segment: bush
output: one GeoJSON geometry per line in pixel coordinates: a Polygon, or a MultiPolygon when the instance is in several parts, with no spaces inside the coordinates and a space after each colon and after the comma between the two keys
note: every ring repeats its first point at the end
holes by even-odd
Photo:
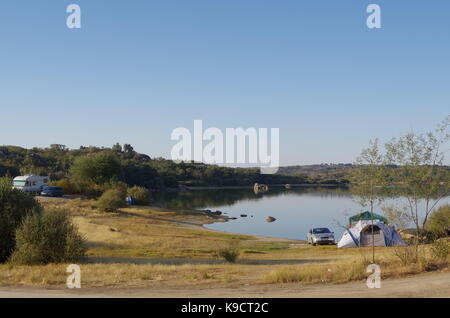
{"type": "Polygon", "coordinates": [[[20,225],[24,217],[35,212],[40,211],[40,206],[36,200],[28,194],[12,188],[10,179],[2,178],[4,179],[0,179],[0,263],[7,261],[13,251],[16,244],[15,235],[16,230],[20,225]]]}
{"type": "Polygon", "coordinates": [[[78,187],[79,191],[79,193],[86,197],[94,199],[98,199],[105,191],[112,188],[110,184],[98,184],[91,182],[88,182],[84,183],[75,183],[76,187],[78,187]]]}
{"type": "Polygon", "coordinates": [[[128,189],[128,185],[126,183],[119,181],[115,181],[117,182],[111,182],[104,185],[104,186],[106,190],[113,189],[120,191],[124,197],[126,197],[128,189]]]}
{"type": "Polygon", "coordinates": [[[394,254],[400,261],[403,265],[407,265],[416,262],[417,258],[415,246],[406,246],[402,247],[398,246],[394,248],[394,254]]]}
{"type": "Polygon", "coordinates": [[[228,262],[233,263],[235,263],[237,259],[240,254],[240,249],[239,251],[238,246],[240,242],[238,240],[234,240],[229,243],[229,245],[223,248],[218,251],[218,256],[222,257],[224,259],[228,262]]]}
{"type": "Polygon", "coordinates": [[[68,179],[60,179],[60,180],[52,182],[51,183],[52,186],[58,187],[62,188],[65,194],[80,194],[80,189],[73,183],[68,179]]]}
{"type": "Polygon", "coordinates": [[[121,207],[125,205],[126,196],[126,192],[125,192],[121,189],[117,188],[113,188],[104,192],[97,202],[97,207],[102,210],[111,212],[116,210],[121,207]]]}
{"type": "Polygon", "coordinates": [[[438,262],[445,263],[447,262],[448,257],[450,254],[450,246],[448,242],[444,239],[440,239],[435,241],[432,245],[430,250],[431,252],[432,259],[438,262]]]}
{"type": "Polygon", "coordinates": [[[16,236],[16,248],[11,257],[11,263],[25,265],[74,262],[80,260],[85,256],[86,248],[85,240],[79,235],[76,227],[71,223],[67,213],[60,211],[46,211],[43,213],[38,212],[25,217],[21,226],[17,229],[16,236]]]}
{"type": "Polygon", "coordinates": [[[426,228],[429,231],[433,233],[438,237],[444,237],[448,236],[450,229],[450,205],[449,204],[442,206],[431,214],[427,223],[426,228]]]}
{"type": "Polygon", "coordinates": [[[151,200],[151,195],[149,190],[145,188],[137,186],[131,187],[133,188],[128,189],[128,195],[134,198],[137,204],[140,205],[146,205],[150,204],[151,200]]]}

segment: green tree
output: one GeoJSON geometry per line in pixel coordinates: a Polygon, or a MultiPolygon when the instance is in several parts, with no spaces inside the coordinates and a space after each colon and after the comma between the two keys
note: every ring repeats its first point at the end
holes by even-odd
{"type": "Polygon", "coordinates": [[[0,264],[6,261],[14,250],[16,242],[15,237],[15,231],[20,225],[24,217],[35,212],[40,211],[40,206],[34,198],[20,190],[12,189],[10,179],[2,178],[0,181],[0,264]]]}
{"type": "Polygon", "coordinates": [[[125,159],[126,158],[133,158],[136,154],[133,147],[129,144],[124,144],[123,149],[125,159]]]}
{"type": "Polygon", "coordinates": [[[91,182],[100,185],[116,180],[119,180],[121,169],[120,161],[114,153],[110,151],[104,151],[91,155],[83,156],[76,159],[71,169],[71,175],[74,181],[81,184],[85,184],[91,182]]]}
{"type": "Polygon", "coordinates": [[[445,204],[447,205],[442,206],[436,210],[430,215],[429,220],[426,227],[427,230],[432,232],[438,237],[443,237],[448,235],[450,231],[450,204],[445,204]]]}
{"type": "Polygon", "coordinates": [[[117,143],[110,149],[114,152],[121,153],[122,151],[122,146],[118,143],[117,143]]]}
{"type": "Polygon", "coordinates": [[[373,222],[374,206],[376,203],[380,203],[384,197],[381,192],[377,189],[386,183],[386,169],[384,163],[384,159],[379,147],[377,138],[373,141],[370,141],[370,146],[362,151],[355,164],[359,167],[353,171],[352,179],[354,183],[352,186],[352,192],[357,195],[357,202],[363,207],[369,207],[372,217],[372,261],[375,262],[374,230],[373,222]]]}
{"type": "Polygon", "coordinates": [[[436,131],[423,134],[409,133],[398,138],[393,139],[385,145],[387,151],[386,154],[388,164],[395,166],[395,168],[390,169],[391,178],[392,182],[402,187],[406,198],[409,217],[414,223],[416,227],[416,256],[418,260],[418,247],[420,240],[421,232],[426,226],[430,214],[442,199],[449,195],[449,182],[450,178],[449,171],[443,164],[445,158],[445,154],[442,150],[443,145],[447,143],[449,139],[450,115],[438,127],[436,131]]]}

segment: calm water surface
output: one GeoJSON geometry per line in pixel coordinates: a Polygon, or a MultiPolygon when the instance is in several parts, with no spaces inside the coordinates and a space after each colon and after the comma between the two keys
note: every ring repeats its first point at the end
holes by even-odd
{"type": "MultiPolygon", "coordinates": [[[[160,205],[169,208],[187,208],[219,210],[231,217],[239,218],[228,222],[207,225],[208,228],[227,232],[268,236],[281,238],[298,239],[306,239],[306,233],[310,227],[326,227],[335,232],[336,240],[340,239],[344,230],[341,225],[347,225],[349,216],[368,210],[360,205],[348,190],[340,188],[299,188],[291,190],[275,189],[263,194],[255,194],[251,189],[201,190],[178,193],[170,193],[160,194],[157,199],[160,205]],[[276,222],[268,223],[264,220],[269,216],[276,218],[276,222]],[[247,217],[241,217],[241,214],[247,214],[247,217]]],[[[402,197],[386,199],[385,204],[394,204],[398,206],[403,206],[406,202],[402,197]]],[[[378,206],[374,213],[383,214],[378,206]]],[[[449,199],[441,201],[441,204],[449,203],[449,199]]]]}

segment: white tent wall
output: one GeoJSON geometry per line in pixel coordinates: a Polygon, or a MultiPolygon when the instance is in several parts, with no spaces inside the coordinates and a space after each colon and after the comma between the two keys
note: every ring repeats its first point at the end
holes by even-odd
{"type": "MultiPolygon", "coordinates": [[[[364,229],[373,225],[379,228],[379,233],[375,237],[375,246],[406,246],[400,236],[396,231],[394,226],[390,226],[385,224],[379,220],[360,220],[350,228],[345,231],[341,239],[338,244],[338,248],[346,248],[362,246],[372,246],[372,235],[362,235],[364,229]]],[[[369,229],[368,232],[372,232],[369,229]]]]}

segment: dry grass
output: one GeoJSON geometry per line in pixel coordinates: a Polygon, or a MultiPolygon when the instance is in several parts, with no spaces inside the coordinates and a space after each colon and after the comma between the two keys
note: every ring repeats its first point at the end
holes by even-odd
{"type": "MultiPolygon", "coordinates": [[[[264,254],[264,259],[256,259],[246,258],[240,259],[234,264],[225,263],[219,260],[215,261],[177,259],[173,259],[168,262],[164,259],[154,260],[155,264],[112,263],[98,264],[81,264],[81,277],[83,287],[163,287],[190,286],[194,287],[221,286],[235,286],[247,284],[266,284],[295,283],[303,285],[319,283],[340,283],[365,280],[367,276],[366,269],[368,264],[358,255],[333,259],[316,258],[314,261],[302,258],[302,251],[310,253],[313,248],[296,249],[296,258],[276,258],[278,253],[280,257],[286,254],[280,252],[264,254]]],[[[0,265],[0,285],[52,286],[59,287],[65,287],[67,264],[40,266],[22,266],[0,265]]],[[[426,263],[403,265],[393,254],[392,250],[386,249],[379,258],[377,262],[381,267],[383,279],[392,278],[421,273],[428,270],[448,270],[448,266],[426,263]],[[430,269],[430,265],[436,266],[430,269]]],[[[329,254],[335,254],[330,249],[329,254]]]]}
{"type": "Polygon", "coordinates": [[[331,263],[326,265],[308,266],[292,266],[280,268],[273,271],[266,275],[265,278],[268,283],[301,283],[305,284],[320,283],[338,283],[364,279],[365,275],[364,271],[366,266],[359,259],[358,261],[336,264],[331,263]]]}
{"type": "MultiPolygon", "coordinates": [[[[239,239],[243,241],[250,240],[251,236],[229,234],[205,230],[199,227],[203,224],[211,223],[213,221],[201,212],[188,210],[184,211],[169,211],[157,208],[137,207],[121,209],[118,213],[109,213],[95,210],[93,201],[76,199],[77,200],[53,200],[45,201],[44,205],[50,208],[57,208],[69,210],[80,231],[87,239],[89,243],[88,256],[97,257],[123,257],[182,258],[210,258],[215,252],[218,245],[223,244],[233,239],[239,239]]],[[[244,243],[243,247],[253,246],[244,243]]]]}
{"type": "MultiPolygon", "coordinates": [[[[366,271],[368,265],[373,262],[368,260],[371,253],[371,248],[360,248],[362,249],[341,250],[346,253],[346,257],[336,258],[335,260],[321,264],[314,265],[310,264],[293,266],[287,266],[275,269],[265,276],[266,283],[300,283],[304,284],[323,283],[341,283],[366,279],[368,275],[366,271]]],[[[420,253],[420,257],[418,262],[412,262],[405,263],[403,258],[397,255],[403,253],[402,248],[406,251],[408,255],[412,247],[401,247],[396,248],[388,247],[376,249],[376,257],[375,264],[379,265],[381,269],[381,276],[383,279],[390,278],[395,278],[409,275],[422,273],[428,271],[441,270],[448,271],[448,260],[435,261],[433,257],[429,246],[422,246],[420,253]]],[[[336,254],[331,252],[329,254],[336,254]]]]}
{"type": "MultiPolygon", "coordinates": [[[[245,235],[237,235],[205,230],[200,225],[214,222],[201,212],[189,210],[179,211],[172,211],[156,208],[133,207],[123,209],[117,213],[107,213],[96,210],[93,201],[80,199],[70,200],[44,200],[43,205],[51,210],[57,208],[67,210],[89,243],[88,260],[81,266],[83,287],[199,286],[208,285],[227,285],[281,283],[298,283],[302,284],[323,283],[339,283],[365,279],[368,275],[365,271],[371,257],[371,248],[338,249],[334,246],[313,247],[293,241],[263,239],[245,235]],[[229,264],[218,257],[217,251],[239,239],[240,256],[235,264],[229,264]]],[[[65,264],[41,266],[22,266],[0,265],[0,285],[55,286],[64,287],[67,276],[65,264]]],[[[425,247],[419,264],[401,262],[394,248],[376,248],[377,262],[381,267],[383,277],[398,277],[430,270],[447,270],[446,262],[432,262],[430,248],[425,247]]]]}
{"type": "MultiPolygon", "coordinates": [[[[168,265],[154,264],[156,265],[118,264],[81,264],[81,280],[83,287],[134,287],[155,286],[202,285],[214,283],[215,284],[235,282],[240,282],[245,275],[242,268],[224,265],[200,264],[168,265]]],[[[1,285],[20,286],[46,286],[65,287],[67,276],[66,269],[68,265],[57,264],[43,266],[16,266],[0,265],[0,279],[1,285]]]]}

